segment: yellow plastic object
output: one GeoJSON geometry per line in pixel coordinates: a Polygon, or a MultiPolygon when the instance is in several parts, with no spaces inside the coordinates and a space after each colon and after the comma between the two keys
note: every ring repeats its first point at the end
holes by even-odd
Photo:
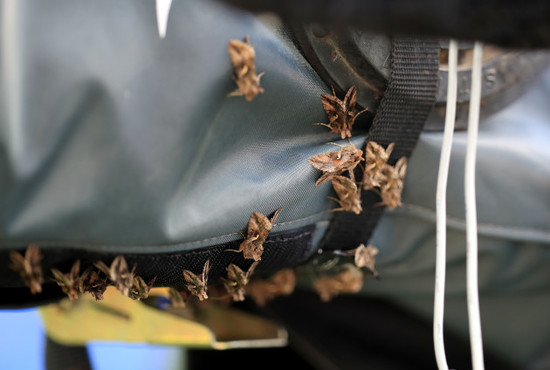
{"type": "MultiPolygon", "coordinates": [[[[121,295],[115,288],[109,287],[105,293],[103,301],[96,301],[89,295],[83,295],[76,301],[65,300],[57,304],[46,306],[40,309],[46,332],[51,339],[66,345],[83,345],[91,341],[109,341],[181,346],[186,347],[219,349],[265,347],[278,347],[287,345],[287,331],[266,319],[216,304],[208,304],[197,306],[192,315],[188,309],[171,308],[167,310],[159,309],[121,295]],[[182,316],[194,316],[194,320],[182,316]]],[[[167,289],[159,288],[151,290],[151,296],[167,296],[167,289]]]]}

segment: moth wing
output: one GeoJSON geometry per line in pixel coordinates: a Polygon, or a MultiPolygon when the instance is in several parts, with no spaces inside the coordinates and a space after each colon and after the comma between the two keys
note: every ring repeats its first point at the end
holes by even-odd
{"type": "Polygon", "coordinates": [[[230,58],[232,64],[235,70],[236,77],[241,77],[247,74],[250,70],[256,68],[254,67],[255,61],[255,52],[248,39],[244,42],[239,40],[230,40],[228,43],[228,51],[230,58]]]}
{"type": "Polygon", "coordinates": [[[399,159],[395,166],[396,169],[400,180],[403,181],[406,174],[407,166],[407,157],[403,157],[399,159]]]}
{"type": "Polygon", "coordinates": [[[64,274],[60,271],[56,269],[51,269],[52,274],[55,280],[60,286],[67,285],[67,280],[64,274]]]}
{"type": "Polygon", "coordinates": [[[341,200],[345,199],[352,194],[357,193],[357,187],[355,183],[348,178],[343,176],[336,176],[332,181],[333,187],[335,191],[341,200]]]}
{"type": "Polygon", "coordinates": [[[331,152],[329,153],[325,153],[317,155],[308,159],[309,163],[315,168],[327,172],[333,172],[337,171],[338,167],[338,163],[336,157],[333,153],[338,153],[336,152],[331,152]]]}
{"type": "MultiPolygon", "coordinates": [[[[272,228],[272,224],[270,220],[263,214],[259,212],[254,212],[251,217],[250,221],[255,221],[253,223],[255,230],[262,234],[266,232],[268,233],[271,229],[272,228]]],[[[250,222],[249,223],[249,228],[250,226],[250,222]]]]}
{"type": "Polygon", "coordinates": [[[11,267],[12,269],[21,270],[25,268],[25,259],[20,253],[13,251],[9,254],[12,263],[11,267]]]}
{"type": "Polygon", "coordinates": [[[331,123],[339,118],[341,118],[345,112],[344,106],[342,101],[336,97],[331,95],[323,94],[321,97],[322,104],[325,111],[329,119],[330,124],[331,123]]]}
{"type": "Polygon", "coordinates": [[[208,259],[205,263],[203,267],[202,276],[201,275],[202,281],[203,282],[205,283],[203,284],[207,284],[208,280],[208,275],[211,267],[210,264],[210,260],[208,259]]]}
{"type": "Polygon", "coordinates": [[[72,267],[70,272],[70,276],[75,277],[75,278],[78,277],[80,269],[80,260],[76,260],[78,261],[75,261],[72,267]]]}
{"type": "Polygon", "coordinates": [[[271,218],[270,221],[271,224],[273,225],[278,217],[282,210],[282,207],[279,207],[274,213],[271,218]]]}
{"type": "Polygon", "coordinates": [[[353,113],[352,111],[354,110],[356,103],[356,93],[357,91],[355,86],[352,86],[347,92],[344,99],[343,104],[347,112],[353,113]]]}

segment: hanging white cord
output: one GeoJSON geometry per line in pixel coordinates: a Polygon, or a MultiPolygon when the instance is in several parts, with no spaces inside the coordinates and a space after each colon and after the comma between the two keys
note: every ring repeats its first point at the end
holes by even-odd
{"type": "Polygon", "coordinates": [[[473,370],[484,370],[483,349],[478,292],[478,257],[477,234],[476,196],[475,187],[475,169],[479,116],[481,94],[482,62],[483,45],[477,41],[474,46],[470,103],[468,122],[468,136],[465,165],[465,194],[466,226],[467,300],[469,328],[473,370]]]}
{"type": "Polygon", "coordinates": [[[446,192],[450,158],[455,122],[457,91],[457,42],[451,39],[449,45],[447,100],[444,132],[440,159],[436,195],[436,264],[433,331],[434,347],[436,360],[439,370],[448,370],[445,352],[443,332],[446,264],[446,192]]]}

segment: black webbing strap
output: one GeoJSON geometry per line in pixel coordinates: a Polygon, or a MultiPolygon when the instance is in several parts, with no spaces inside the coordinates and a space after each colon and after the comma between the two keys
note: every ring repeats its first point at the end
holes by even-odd
{"type": "MultiPolygon", "coordinates": [[[[394,141],[395,146],[389,161],[392,165],[403,156],[409,157],[412,153],[424,124],[435,101],[438,88],[439,44],[437,40],[418,39],[410,37],[397,37],[392,40],[392,72],[387,87],[369,132],[366,142],[373,141],[385,147],[394,141]]],[[[338,212],[334,217],[320,246],[323,250],[350,249],[357,247],[361,243],[367,243],[385,207],[381,206],[379,196],[373,191],[363,191],[362,196],[363,212],[358,215],[348,212],[338,212]]],[[[362,174],[356,174],[357,179],[361,178],[362,174]]]]}

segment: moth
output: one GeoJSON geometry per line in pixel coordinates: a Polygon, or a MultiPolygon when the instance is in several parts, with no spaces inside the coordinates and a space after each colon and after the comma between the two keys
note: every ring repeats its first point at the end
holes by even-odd
{"type": "Polygon", "coordinates": [[[321,123],[315,123],[315,125],[322,125],[330,128],[332,132],[340,134],[341,138],[351,137],[351,129],[357,117],[369,109],[365,109],[355,114],[356,98],[357,91],[355,86],[350,87],[345,96],[343,101],[338,98],[335,93],[334,88],[332,89],[333,95],[323,94],[321,97],[322,104],[329,120],[329,124],[321,123]]]}
{"type": "Polygon", "coordinates": [[[322,276],[316,279],[314,283],[314,288],[320,296],[321,300],[325,302],[329,301],[334,297],[342,293],[355,293],[361,290],[363,283],[363,274],[357,267],[351,264],[345,264],[343,267],[343,271],[331,276],[327,275],[322,276]]]}
{"type": "Polygon", "coordinates": [[[148,298],[151,289],[156,279],[156,277],[152,279],[148,284],[139,276],[135,276],[134,278],[128,295],[131,299],[136,300],[144,299],[148,298]]]}
{"type": "Polygon", "coordinates": [[[74,262],[74,263],[69,273],[64,274],[60,271],[56,269],[51,269],[55,282],[61,287],[63,292],[67,295],[70,300],[75,300],[79,298],[80,284],[80,261],[78,260],[74,262]]]}
{"type": "Polygon", "coordinates": [[[369,141],[366,148],[365,157],[365,169],[363,175],[362,184],[363,190],[369,190],[381,186],[385,179],[384,169],[394,148],[394,143],[389,144],[387,148],[385,149],[380,145],[373,141],[369,141]]]}
{"type": "Polygon", "coordinates": [[[227,273],[227,278],[222,278],[224,286],[226,290],[232,297],[234,301],[245,301],[245,288],[248,283],[251,276],[259,262],[255,261],[249,268],[246,273],[240,268],[234,264],[230,264],[226,269],[227,273]]]}
{"type": "Polygon", "coordinates": [[[407,157],[402,157],[396,162],[395,167],[388,165],[384,166],[383,171],[383,182],[380,187],[380,195],[382,199],[382,203],[386,205],[389,209],[393,209],[401,205],[401,197],[404,185],[404,179],[406,174],[407,164],[407,157]]]}
{"type": "Polygon", "coordinates": [[[103,299],[103,295],[107,287],[107,280],[100,277],[98,273],[91,268],[84,271],[79,281],[79,289],[81,293],[89,292],[93,296],[96,301],[103,299]]]}
{"type": "Polygon", "coordinates": [[[112,262],[109,268],[105,263],[101,261],[94,264],[101,271],[108,276],[118,290],[124,295],[128,296],[133,284],[136,266],[135,265],[131,271],[128,268],[127,263],[125,259],[122,255],[118,255],[112,262]]]}
{"type": "Polygon", "coordinates": [[[173,287],[170,287],[169,292],[169,297],[171,301],[173,307],[185,307],[188,299],[190,295],[190,293],[185,290],[180,290],[173,287]]]}
{"type": "Polygon", "coordinates": [[[234,71],[233,78],[238,86],[237,90],[230,94],[230,96],[244,96],[247,101],[253,100],[256,95],[265,91],[260,85],[260,79],[264,73],[257,74],[255,63],[255,52],[247,36],[244,41],[236,40],[230,40],[228,44],[228,52],[234,71]]]}
{"type": "Polygon", "coordinates": [[[10,257],[11,263],[9,267],[13,270],[19,273],[20,276],[26,285],[30,288],[31,294],[42,293],[43,273],[41,263],[42,257],[38,246],[31,244],[27,248],[24,256],[19,253],[14,251],[10,252],[10,257]]]}
{"type": "Polygon", "coordinates": [[[351,211],[358,215],[362,211],[360,190],[359,190],[354,182],[348,178],[343,176],[337,176],[332,179],[332,184],[335,191],[339,198],[328,197],[334,200],[340,205],[340,208],[333,209],[332,211],[351,211]]]}
{"type": "Polygon", "coordinates": [[[252,259],[255,261],[260,261],[264,250],[263,245],[267,238],[276,220],[282,209],[283,208],[278,208],[273,215],[271,219],[269,219],[261,213],[257,212],[253,212],[250,217],[247,228],[247,235],[244,240],[240,245],[238,250],[229,249],[225,251],[242,252],[245,259],[252,259]]]}
{"type": "Polygon", "coordinates": [[[280,295],[290,295],[294,290],[296,283],[296,273],[291,269],[284,269],[279,271],[268,280],[253,279],[246,287],[246,294],[250,296],[259,306],[264,306],[269,301],[280,295]]]}
{"type": "Polygon", "coordinates": [[[203,270],[201,276],[197,276],[192,272],[188,270],[183,270],[183,275],[186,282],[186,287],[190,293],[198,297],[200,301],[208,299],[207,290],[208,279],[208,275],[210,270],[210,262],[208,259],[203,266],[203,270]]]}
{"type": "Polygon", "coordinates": [[[353,172],[354,168],[363,160],[363,151],[357,148],[352,144],[343,146],[332,143],[341,147],[341,149],[339,150],[314,156],[308,159],[309,163],[315,168],[323,171],[323,175],[316,181],[315,185],[317,186],[330,180],[339,175],[345,171],[349,171],[351,177],[354,177],[353,172]]]}
{"type": "Polygon", "coordinates": [[[360,244],[357,248],[342,253],[350,256],[354,256],[354,263],[358,268],[367,267],[373,274],[376,278],[379,275],[375,268],[375,256],[378,254],[379,250],[375,247],[371,245],[365,246],[364,244],[360,244]]]}

